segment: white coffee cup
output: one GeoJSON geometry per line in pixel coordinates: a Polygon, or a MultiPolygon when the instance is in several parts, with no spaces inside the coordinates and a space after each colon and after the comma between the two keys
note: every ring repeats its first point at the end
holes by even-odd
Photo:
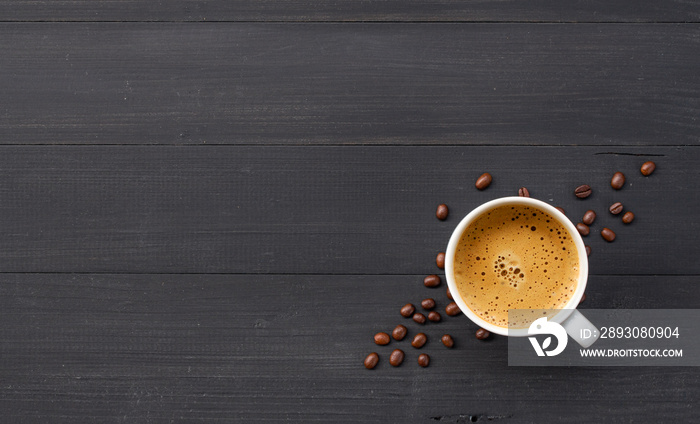
{"type": "Polygon", "coordinates": [[[495,208],[508,205],[523,205],[538,209],[549,214],[560,222],[570,234],[575,244],[579,260],[578,273],[578,279],[575,291],[566,305],[548,320],[562,325],[569,335],[584,347],[590,346],[598,337],[592,337],[581,339],[580,330],[584,328],[596,328],[576,309],[585,291],[588,275],[588,260],[583,240],[572,222],[562,213],[552,206],[542,201],[532,198],[512,196],[500,198],[484,203],[470,212],[456,227],[450,238],[445,255],[445,273],[448,286],[454,300],[465,315],[480,327],[485,329],[492,333],[509,336],[523,337],[528,335],[528,329],[524,328],[513,329],[497,326],[483,320],[473,312],[462,298],[458,289],[454,276],[454,258],[457,247],[462,235],[469,225],[479,216],[495,208]]]}

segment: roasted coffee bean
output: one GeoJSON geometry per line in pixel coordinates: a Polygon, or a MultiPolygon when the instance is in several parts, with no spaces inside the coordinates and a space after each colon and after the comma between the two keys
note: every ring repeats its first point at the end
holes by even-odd
{"type": "Polygon", "coordinates": [[[491,184],[492,180],[492,176],[488,173],[484,173],[477,179],[475,184],[476,188],[480,190],[484,190],[486,188],[491,184]]]}
{"type": "Polygon", "coordinates": [[[623,207],[622,203],[618,202],[612,204],[609,209],[610,213],[617,215],[621,213],[623,209],[623,207]]]}
{"type": "Polygon", "coordinates": [[[391,353],[389,361],[392,366],[397,367],[402,363],[405,357],[405,355],[403,351],[399,349],[396,349],[391,353]]]}
{"type": "Polygon", "coordinates": [[[441,320],[441,316],[438,312],[434,311],[431,311],[428,315],[428,319],[432,322],[440,322],[441,320]]]}
{"type": "Polygon", "coordinates": [[[440,277],[437,275],[433,274],[433,275],[426,276],[424,279],[424,285],[427,287],[432,288],[436,287],[440,285],[441,281],[440,277]]]}
{"type": "Polygon", "coordinates": [[[376,352],[372,352],[366,357],[364,361],[364,365],[367,369],[371,369],[375,368],[379,361],[379,357],[377,353],[376,352]]]}
{"type": "Polygon", "coordinates": [[[404,339],[407,334],[407,329],[405,326],[401,325],[397,325],[393,331],[392,332],[392,336],[395,340],[400,341],[404,339]]]}
{"type": "Polygon", "coordinates": [[[596,215],[595,211],[591,210],[589,210],[584,213],[582,220],[583,223],[589,226],[595,221],[596,215]]]}
{"type": "Polygon", "coordinates": [[[414,337],[411,343],[413,347],[418,349],[423,347],[426,344],[427,340],[427,336],[423,333],[419,333],[414,336],[414,337]]]}
{"type": "Polygon", "coordinates": [[[556,209],[560,212],[565,215],[566,213],[564,209],[560,207],[555,207],[555,209],[556,209]]]}
{"type": "Polygon", "coordinates": [[[518,195],[521,197],[530,197],[530,195],[529,190],[525,187],[521,187],[519,190],[518,195]]]}
{"type": "Polygon", "coordinates": [[[446,204],[439,204],[437,208],[436,213],[436,217],[440,220],[444,220],[448,217],[449,211],[449,210],[446,204]]]}
{"type": "Polygon", "coordinates": [[[439,252],[436,258],[436,264],[439,269],[444,269],[445,265],[445,253],[443,252],[439,252]]]}
{"type": "Polygon", "coordinates": [[[461,313],[461,311],[458,306],[455,302],[451,302],[446,306],[445,311],[447,315],[451,316],[455,316],[461,313]]]}
{"type": "Polygon", "coordinates": [[[615,240],[616,236],[616,235],[613,231],[606,227],[601,230],[601,235],[605,240],[609,242],[613,242],[615,240]]]}
{"type": "Polygon", "coordinates": [[[587,256],[590,256],[591,252],[591,247],[587,245],[585,245],[585,248],[587,256]]]}
{"type": "Polygon", "coordinates": [[[380,332],[376,334],[375,333],[374,340],[377,345],[386,345],[390,343],[390,335],[384,332],[380,332]]]}
{"type": "Polygon", "coordinates": [[[412,316],[415,311],[415,307],[412,303],[408,303],[401,308],[400,312],[402,316],[407,318],[412,316]]]}
{"type": "Polygon", "coordinates": [[[635,216],[631,211],[629,211],[625,213],[622,218],[622,222],[626,224],[629,224],[634,220],[635,216]]]}
{"type": "Polygon", "coordinates": [[[581,222],[576,224],[576,227],[579,233],[583,236],[587,236],[590,232],[590,228],[585,224],[581,222]]]}
{"type": "Polygon", "coordinates": [[[421,301],[421,305],[424,309],[429,310],[434,308],[436,304],[435,300],[431,298],[428,298],[421,301]]]}
{"type": "Polygon", "coordinates": [[[580,305],[583,301],[587,300],[586,299],[586,295],[585,292],[582,296],[581,300],[579,302],[580,305]]]}
{"type": "Polygon", "coordinates": [[[452,296],[450,291],[448,287],[446,293],[448,299],[453,300],[453,296],[452,296]]]}
{"type": "Polygon", "coordinates": [[[581,185],[576,188],[574,193],[576,197],[581,198],[585,198],[589,197],[592,193],[592,188],[588,185],[581,185]]]}
{"type": "Polygon", "coordinates": [[[444,346],[448,348],[452,348],[454,345],[454,341],[452,337],[448,334],[446,334],[442,336],[441,340],[444,346]]]}
{"type": "Polygon", "coordinates": [[[418,358],[418,364],[422,367],[428,367],[430,362],[430,358],[429,355],[425,354],[421,354],[418,358]]]}
{"type": "Polygon", "coordinates": [[[421,313],[415,313],[412,318],[414,322],[418,323],[419,324],[425,324],[426,320],[426,316],[421,313]]]}
{"type": "Polygon", "coordinates": [[[482,340],[486,339],[487,338],[490,336],[490,332],[482,328],[480,328],[475,334],[477,339],[482,340]]]}
{"type": "Polygon", "coordinates": [[[616,172],[613,176],[610,183],[612,188],[616,190],[620,190],[624,185],[625,182],[625,178],[624,174],[620,172],[616,172]]]}
{"type": "Polygon", "coordinates": [[[647,176],[651,175],[654,171],[656,166],[654,162],[652,161],[647,161],[642,165],[640,170],[643,175],[647,176]]]}

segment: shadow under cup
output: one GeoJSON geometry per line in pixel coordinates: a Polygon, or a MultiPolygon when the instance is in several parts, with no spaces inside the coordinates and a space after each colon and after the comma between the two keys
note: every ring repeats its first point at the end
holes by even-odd
{"type": "MultiPolygon", "coordinates": [[[[588,261],[583,240],[572,222],[562,213],[550,205],[537,199],[522,197],[504,197],[487,202],[471,211],[456,227],[449,241],[445,258],[445,270],[447,283],[454,300],[465,315],[482,328],[497,334],[513,336],[527,336],[527,325],[520,322],[517,326],[497,325],[484,319],[474,310],[479,310],[475,302],[470,304],[469,300],[464,298],[455,277],[457,267],[462,272],[473,263],[476,270],[476,263],[473,257],[467,265],[455,263],[455,255],[465,231],[473,229],[472,225],[477,221],[479,226],[483,217],[492,212],[496,213],[504,208],[520,210],[528,208],[528,210],[544,212],[543,216],[547,219],[553,218],[559,226],[563,227],[575,247],[575,255],[578,259],[578,269],[574,278],[576,286],[567,301],[561,303],[548,317],[551,321],[561,323],[574,311],[584,293],[588,274],[588,261]]],[[[539,291],[540,286],[533,288],[531,284],[542,284],[535,281],[529,281],[528,285],[518,287],[518,296],[523,295],[522,302],[514,302],[499,310],[503,314],[508,315],[508,310],[519,309],[537,310],[552,309],[551,307],[538,307],[548,302],[539,291]],[[541,296],[543,302],[538,302],[541,296]],[[528,298],[527,303],[523,298],[528,298]]],[[[503,265],[498,261],[507,261],[493,251],[498,249],[498,245],[487,258],[479,258],[488,262],[480,266],[479,271],[492,267],[491,272],[503,272],[503,277],[498,277],[501,285],[518,285],[516,279],[512,277],[512,269],[508,270],[508,264],[503,265]]],[[[463,280],[463,285],[472,286],[482,285],[480,278],[485,273],[481,272],[474,276],[459,275],[460,279],[476,279],[472,281],[463,280]]],[[[480,298],[480,304],[490,301],[495,302],[496,291],[511,290],[507,287],[492,291],[487,287],[485,291],[490,298],[480,298]]],[[[523,263],[521,268],[528,269],[533,264],[523,263]]],[[[463,245],[460,249],[460,258],[465,254],[463,245]]],[[[479,288],[473,287],[475,296],[479,288]]],[[[532,320],[541,316],[531,315],[532,320]]],[[[488,227],[480,229],[484,231],[489,231],[488,227]]],[[[510,231],[501,229],[492,231],[510,231]]],[[[488,236],[483,240],[491,240],[488,236]]],[[[516,226],[512,228],[525,228],[516,226]]],[[[511,220],[515,221],[516,216],[511,220]]]]}

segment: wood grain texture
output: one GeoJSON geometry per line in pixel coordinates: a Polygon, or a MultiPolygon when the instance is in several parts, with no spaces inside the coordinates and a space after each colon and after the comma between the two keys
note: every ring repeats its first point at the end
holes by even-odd
{"type": "MultiPolygon", "coordinates": [[[[84,421],[117,422],[359,422],[451,423],[478,422],[642,422],[652,415],[666,422],[692,422],[700,389],[700,372],[688,367],[538,368],[507,367],[507,339],[497,336],[484,343],[472,337],[476,327],[464,317],[444,317],[443,323],[420,326],[430,339],[422,351],[432,356],[431,367],[422,370],[416,363],[418,351],[409,346],[408,339],[385,346],[374,346],[372,335],[403,322],[414,335],[419,326],[399,316],[400,305],[433,295],[442,309],[447,300],[443,289],[426,289],[411,276],[110,275],[3,274],[0,280],[0,379],[0,406],[5,420],[56,422],[84,421]],[[388,366],[388,353],[395,348],[405,349],[408,358],[400,368],[388,366]],[[379,367],[369,372],[361,365],[365,354],[376,350],[381,356],[379,367]],[[437,340],[444,332],[454,335],[456,347],[448,351],[437,340]]],[[[695,308],[700,300],[699,277],[648,276],[616,277],[592,276],[589,283],[585,308],[695,308]]]]}
{"type": "Polygon", "coordinates": [[[0,20],[5,21],[244,21],[457,21],[465,22],[498,21],[579,22],[583,21],[604,22],[697,22],[700,18],[700,3],[694,0],[686,1],[677,0],[659,3],[647,0],[608,2],[601,0],[561,4],[555,1],[535,0],[526,3],[510,0],[496,2],[435,0],[390,0],[368,1],[339,0],[333,1],[322,0],[306,1],[295,0],[282,2],[270,0],[176,0],[165,2],[156,2],[132,0],[109,1],[87,0],[57,0],[45,1],[12,0],[0,2],[0,20]]]}
{"type": "Polygon", "coordinates": [[[0,24],[0,88],[5,102],[0,117],[0,144],[359,144],[680,145],[700,143],[700,55],[700,27],[696,24],[621,25],[435,24],[176,24],[162,23],[90,24],[0,24]]]}
{"type": "Polygon", "coordinates": [[[700,274],[700,263],[696,260],[700,197],[693,195],[699,177],[700,147],[658,148],[620,148],[615,151],[593,147],[370,146],[5,146],[0,147],[0,270],[8,272],[287,273],[356,274],[419,274],[436,272],[435,254],[444,250],[454,226],[473,208],[493,198],[514,195],[525,185],[533,196],[565,209],[576,223],[587,209],[595,209],[599,215],[585,241],[594,249],[589,262],[592,274],[700,274]],[[608,206],[618,200],[637,216],[629,227],[607,212],[608,206]],[[615,171],[627,173],[627,184],[621,192],[611,189],[608,182],[615,171]],[[473,181],[486,170],[495,178],[488,190],[476,191],[473,181]],[[583,183],[592,185],[595,194],[583,201],[574,197],[573,189],[583,183]],[[659,164],[655,173],[647,179],[638,171],[641,164],[651,158],[659,164]],[[434,217],[439,203],[448,203],[452,215],[443,223],[434,217]],[[608,245],[598,234],[605,225],[617,232],[618,240],[608,245]]]}

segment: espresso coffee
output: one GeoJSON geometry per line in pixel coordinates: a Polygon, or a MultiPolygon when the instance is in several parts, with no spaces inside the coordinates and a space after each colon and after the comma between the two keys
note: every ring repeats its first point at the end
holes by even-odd
{"type": "MultiPolygon", "coordinates": [[[[579,275],[579,260],[574,238],[560,222],[549,214],[534,207],[522,205],[503,205],[487,211],[473,221],[462,234],[454,256],[454,279],[462,299],[475,314],[485,321],[499,327],[509,327],[508,309],[552,310],[561,309],[567,304],[575,292],[579,275]]],[[[511,318],[510,327],[521,328],[526,321],[514,322],[511,318]]]]}

